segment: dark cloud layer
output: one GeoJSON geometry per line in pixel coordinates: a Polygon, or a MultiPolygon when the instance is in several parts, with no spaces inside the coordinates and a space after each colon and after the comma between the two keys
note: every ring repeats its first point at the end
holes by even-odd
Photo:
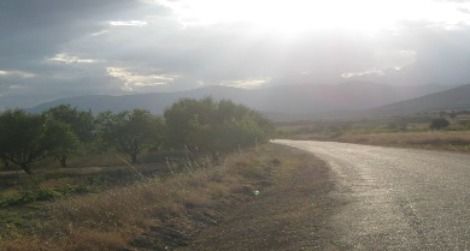
{"type": "Polygon", "coordinates": [[[255,30],[248,22],[218,23],[196,26],[184,26],[170,7],[147,0],[84,0],[80,1],[64,0],[5,0],[0,3],[0,106],[30,106],[42,101],[67,96],[91,94],[120,94],[138,92],[181,90],[206,85],[220,84],[246,86],[253,84],[285,84],[301,82],[315,84],[335,83],[351,80],[364,80],[392,84],[430,84],[454,85],[467,83],[470,78],[470,73],[467,69],[470,62],[470,28],[464,24],[458,24],[451,27],[424,22],[404,22],[396,29],[385,29],[372,35],[342,30],[312,31],[290,40],[275,32],[255,30]]]}

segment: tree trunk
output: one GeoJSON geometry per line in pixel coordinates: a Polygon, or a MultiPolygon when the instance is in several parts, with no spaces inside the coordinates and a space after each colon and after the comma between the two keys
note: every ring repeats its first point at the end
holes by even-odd
{"type": "Polygon", "coordinates": [[[213,160],[215,164],[219,164],[220,162],[219,154],[217,152],[213,151],[211,153],[212,157],[212,161],[213,160]]]}
{"type": "Polygon", "coordinates": [[[2,158],[2,161],[5,169],[9,169],[10,165],[10,163],[6,158],[2,158]]]}
{"type": "Polygon", "coordinates": [[[21,164],[20,166],[22,170],[24,170],[28,175],[32,176],[32,172],[30,168],[27,164],[21,164]]]}
{"type": "Polygon", "coordinates": [[[61,155],[59,162],[60,160],[61,167],[65,167],[63,168],[67,167],[67,156],[63,155],[62,157],[61,155]]]}
{"type": "Polygon", "coordinates": [[[138,161],[137,157],[137,153],[131,153],[131,162],[132,164],[136,164],[138,161]]]}

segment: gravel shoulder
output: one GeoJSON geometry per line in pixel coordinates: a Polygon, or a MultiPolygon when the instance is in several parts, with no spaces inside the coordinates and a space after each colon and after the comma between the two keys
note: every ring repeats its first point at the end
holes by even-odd
{"type": "Polygon", "coordinates": [[[333,229],[330,225],[330,218],[340,206],[341,202],[329,195],[335,189],[334,178],[329,168],[325,163],[309,153],[285,147],[286,151],[291,151],[290,157],[296,159],[296,166],[292,166],[292,170],[284,170],[278,173],[277,181],[268,189],[260,192],[256,199],[248,203],[233,208],[227,212],[219,225],[204,230],[195,235],[190,245],[180,250],[335,250],[341,248],[333,242],[337,238],[333,229]]]}

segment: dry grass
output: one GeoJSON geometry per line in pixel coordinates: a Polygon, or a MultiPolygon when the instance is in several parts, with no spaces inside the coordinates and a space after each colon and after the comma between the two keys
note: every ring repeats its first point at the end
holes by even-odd
{"type": "Polygon", "coordinates": [[[423,148],[436,149],[462,151],[470,151],[470,131],[429,131],[425,132],[406,132],[384,133],[345,134],[334,140],[345,142],[365,144],[393,146],[399,146],[423,148]]]}
{"type": "Polygon", "coordinates": [[[282,168],[277,168],[273,176],[274,185],[262,191],[257,199],[236,207],[229,211],[221,224],[204,230],[197,234],[188,246],[180,249],[190,251],[200,250],[204,251],[215,250],[337,250],[331,241],[337,239],[335,232],[329,226],[329,219],[343,202],[331,196],[330,192],[334,190],[334,178],[331,174],[329,168],[324,162],[305,152],[293,150],[289,150],[289,159],[282,158],[283,162],[288,162],[288,165],[282,164],[282,168]]]}
{"type": "Polygon", "coordinates": [[[145,245],[146,237],[154,238],[152,245],[164,247],[165,245],[180,244],[158,239],[163,229],[174,231],[183,237],[189,236],[202,227],[216,222],[224,208],[254,198],[253,192],[276,182],[281,176],[285,176],[292,171],[297,161],[281,146],[267,145],[257,149],[249,150],[229,156],[220,165],[202,168],[189,168],[186,172],[174,175],[165,179],[152,179],[130,186],[111,189],[102,193],[77,196],[52,203],[45,206],[47,217],[31,231],[16,235],[0,243],[0,250],[29,250],[117,250],[125,248],[133,248],[128,244],[145,245]]]}

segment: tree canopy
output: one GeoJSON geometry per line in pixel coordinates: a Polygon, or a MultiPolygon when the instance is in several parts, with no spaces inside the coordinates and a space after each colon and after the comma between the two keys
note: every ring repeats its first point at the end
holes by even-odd
{"type": "Polygon", "coordinates": [[[4,166],[13,164],[23,169],[26,173],[31,174],[32,164],[47,157],[57,159],[63,167],[67,166],[68,159],[81,149],[86,152],[96,151],[97,146],[104,146],[108,149],[113,149],[129,156],[130,162],[137,163],[140,155],[150,149],[161,149],[163,145],[166,149],[181,150],[189,150],[196,154],[211,154],[215,157],[220,153],[264,142],[268,140],[273,130],[271,123],[256,112],[244,106],[236,104],[227,100],[215,101],[209,97],[201,100],[187,99],[181,100],[166,110],[163,117],[156,116],[145,110],[138,109],[118,113],[108,112],[99,113],[96,117],[90,112],[80,111],[67,105],[62,105],[52,108],[41,114],[33,114],[18,110],[6,111],[0,114],[0,157],[4,166]]]}
{"type": "Polygon", "coordinates": [[[47,150],[49,155],[57,159],[60,163],[62,167],[67,167],[67,160],[71,154],[73,154],[77,149],[79,145],[79,140],[70,125],[60,121],[52,119],[47,119],[45,125],[44,139],[43,142],[44,146],[47,150]]]}
{"type": "Polygon", "coordinates": [[[52,108],[45,112],[45,116],[47,117],[66,124],[69,125],[71,130],[77,137],[81,142],[88,142],[93,140],[95,131],[95,126],[93,114],[89,110],[88,112],[80,111],[75,108],[73,108],[69,105],[61,105],[52,108]]]}
{"type": "Polygon", "coordinates": [[[30,164],[41,159],[46,156],[47,149],[44,143],[45,137],[45,130],[44,119],[42,116],[29,114],[19,110],[12,111],[7,111],[0,115],[0,154],[3,159],[16,165],[23,169],[26,173],[31,174],[30,164]]]}
{"type": "Polygon", "coordinates": [[[265,119],[258,113],[244,106],[235,104],[230,101],[224,100],[217,102],[209,98],[199,100],[186,99],[176,103],[165,112],[164,116],[167,126],[167,131],[168,141],[175,147],[186,147],[194,150],[203,152],[228,151],[242,146],[253,145],[259,142],[264,142],[268,139],[273,128],[269,121],[265,119]]]}
{"type": "Polygon", "coordinates": [[[136,109],[129,112],[128,111],[115,114],[113,113],[103,113],[98,119],[100,126],[100,133],[105,142],[114,147],[119,151],[129,155],[132,163],[136,163],[138,160],[138,155],[143,151],[155,145],[161,144],[162,131],[163,123],[160,118],[154,116],[149,112],[144,110],[136,109]]]}

